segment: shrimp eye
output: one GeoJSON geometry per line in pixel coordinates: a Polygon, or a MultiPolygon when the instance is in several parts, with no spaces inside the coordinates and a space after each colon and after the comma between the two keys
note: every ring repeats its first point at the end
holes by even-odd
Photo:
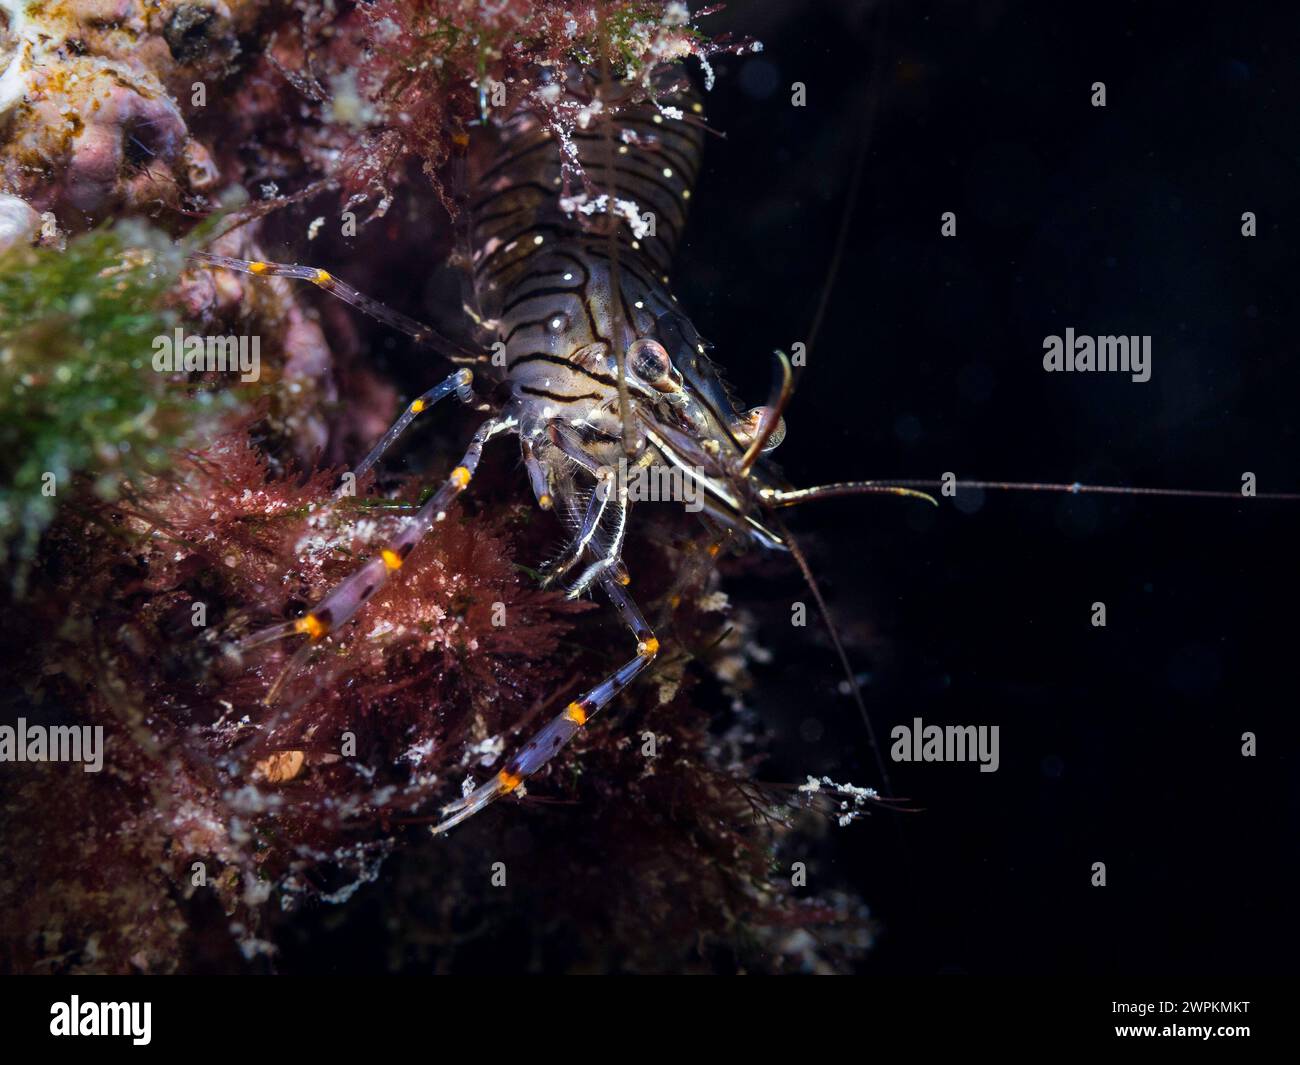
{"type": "MultiPolygon", "coordinates": [[[[737,417],[731,424],[732,434],[741,445],[746,446],[752,442],[760,430],[769,408],[762,406],[750,409],[737,417]]],[[[774,449],[785,439],[785,429],[784,418],[779,418],[776,425],[764,444],[763,450],[764,454],[774,449]]]]}
{"type": "Polygon", "coordinates": [[[627,352],[628,362],[633,374],[644,383],[661,392],[672,392],[680,388],[680,384],[666,349],[658,342],[649,338],[640,338],[630,345],[627,352]]]}

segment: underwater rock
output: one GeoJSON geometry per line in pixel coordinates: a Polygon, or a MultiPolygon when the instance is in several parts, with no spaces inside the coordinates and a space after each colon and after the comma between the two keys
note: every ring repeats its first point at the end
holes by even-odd
{"type": "MultiPolygon", "coordinates": [[[[528,565],[553,553],[562,527],[537,514],[513,465],[486,459],[475,490],[356,619],[296,664],[282,647],[231,650],[254,627],[298,616],[388,537],[464,437],[455,414],[417,449],[412,472],[365,480],[355,497],[338,496],[339,475],[384,432],[402,397],[433,383],[374,356],[394,347],[392,333],[281,278],[254,278],[182,260],[190,248],[258,262],[320,235],[298,216],[329,218],[328,247],[362,288],[379,276],[410,285],[454,248],[440,206],[456,206],[452,161],[493,79],[515,103],[534,90],[539,67],[591,61],[601,45],[633,75],[712,47],[673,3],[651,19],[642,3],[609,3],[606,26],[562,3],[297,5],[73,0],[47,5],[8,4],[0,108],[8,121],[0,149],[0,241],[31,255],[62,296],[42,302],[13,270],[6,293],[29,301],[5,342],[55,374],[81,366],[142,387],[121,419],[95,430],[59,477],[68,487],[35,517],[29,588],[6,587],[0,655],[15,685],[6,710],[104,728],[107,769],[98,775],[27,766],[0,803],[0,968],[26,972],[236,971],[301,968],[323,908],[333,921],[365,921],[375,891],[401,920],[390,963],[456,970],[467,939],[518,943],[521,965],[545,951],[560,968],[818,968],[831,953],[864,949],[870,922],[854,899],[804,900],[772,866],[790,824],[784,801],[753,781],[764,737],[738,703],[752,641],[731,629],[714,557],[700,547],[695,526],[670,522],[632,534],[647,575],[639,592],[676,641],[650,682],[634,688],[525,794],[448,839],[428,837],[440,803],[489,774],[554,705],[627,658],[627,634],[584,604],[538,589],[528,565]],[[259,337],[264,372],[254,388],[211,374],[150,376],[148,340],[173,332],[259,337]],[[509,891],[485,892],[484,855],[501,856],[516,869],[509,891]],[[94,228],[110,217],[132,219],[154,258],[142,261],[126,231],[94,228]],[[44,217],[55,222],[69,250],[31,249],[44,217]],[[169,417],[146,443],[113,435],[123,424],[150,429],[157,410],[169,417]],[[282,698],[268,706],[267,691],[288,667],[282,698]]],[[[17,408],[15,452],[44,460],[41,441],[65,426],[37,402],[17,408]]],[[[47,396],[41,370],[25,371],[21,386],[47,396]]],[[[572,132],[577,114],[555,114],[556,130],[572,132]]]]}

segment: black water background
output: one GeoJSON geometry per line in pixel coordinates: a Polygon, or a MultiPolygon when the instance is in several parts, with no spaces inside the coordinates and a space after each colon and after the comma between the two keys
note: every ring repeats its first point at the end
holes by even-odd
{"type": "MultiPolygon", "coordinates": [[[[798,484],[862,476],[959,476],[1235,489],[1248,469],[1265,489],[1299,488],[1295,296],[1300,225],[1300,71],[1294,62],[1296,19],[1268,7],[1141,4],[885,4],[868,3],[737,3],[714,21],[764,40],[760,56],[720,62],[708,114],[727,139],[711,144],[677,284],[682,299],[751,403],[766,396],[769,351],[806,339],[871,107],[876,116],[847,245],[824,325],[791,410],[781,461],[798,484]],[[1153,379],[1043,373],[1042,339],[1071,325],[1080,333],[1152,335],[1153,379]],[[939,238],[941,212],[957,212],[957,238],[939,238]],[[1257,213],[1259,236],[1240,236],[1245,210],[1257,213]],[[1106,109],[1089,106],[1094,81],[1106,83],[1106,109]],[[791,106],[793,82],[807,85],[807,107],[791,106]]],[[[815,854],[868,898],[882,930],[866,972],[1220,973],[1281,971],[1293,962],[1298,785],[1293,720],[1297,504],[990,496],[971,513],[879,498],[831,502],[793,517],[850,637],[878,730],[903,722],[999,724],[1002,768],[982,776],[972,765],[893,766],[893,789],[926,809],[904,819],[902,842],[887,817],[832,835],[815,854]],[[1258,734],[1259,757],[1241,757],[1242,732],[1258,734]],[[1090,626],[1092,602],[1107,603],[1107,628],[1090,626]],[[1089,886],[1095,861],[1106,862],[1107,887],[1089,886]]],[[[871,784],[877,775],[829,649],[782,632],[792,599],[806,599],[793,567],[762,584],[774,664],[762,673],[762,711],[780,737],[772,775],[796,780],[809,771],[871,784]]]]}

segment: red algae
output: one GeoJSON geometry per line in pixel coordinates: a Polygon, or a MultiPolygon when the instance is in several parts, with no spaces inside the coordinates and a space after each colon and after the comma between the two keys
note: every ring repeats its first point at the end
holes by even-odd
{"type": "MultiPolygon", "coordinates": [[[[3,653],[15,713],[104,729],[106,771],[93,775],[29,765],[10,777],[0,814],[6,846],[0,859],[0,967],[13,972],[295,971],[311,966],[310,941],[325,911],[363,923],[358,898],[381,896],[400,926],[387,967],[473,968],[473,942],[516,942],[521,964],[542,951],[551,967],[643,970],[818,967],[867,946],[871,925],[849,896],[798,899],[779,856],[790,829],[788,796],[754,782],[764,739],[735,694],[744,686],[749,634],[720,591],[716,562],[681,518],[634,530],[640,599],[668,648],[653,671],[525,789],[451,838],[429,837],[441,804],[500,769],[504,755],[558,708],[629,655],[627,634],[601,610],[539,589],[530,567],[556,548],[556,527],[531,507],[521,472],[489,451],[472,491],[355,618],[290,666],[296,646],[233,650],[250,630],[296,617],[380,547],[452,459],[458,419],[421,442],[421,471],[362,482],[355,497],[338,495],[339,475],[388,425],[402,388],[369,353],[390,337],[296,287],[193,266],[170,296],[173,309],[198,331],[260,333],[267,356],[262,381],[244,393],[216,380],[178,378],[177,387],[236,391],[236,411],[210,440],[174,451],[167,471],[130,481],[112,501],[74,491],[42,543],[30,595],[6,604],[3,653]],[[504,890],[488,887],[494,861],[511,868],[504,890]],[[278,699],[264,700],[288,665],[278,699]]],[[[330,218],[322,249],[346,248],[348,216],[374,239],[347,261],[355,280],[429,267],[429,247],[447,254],[457,192],[450,171],[491,89],[516,104],[538,88],[538,69],[605,62],[636,84],[655,64],[752,46],[710,40],[672,4],[448,3],[383,1],[331,11],[323,4],[132,5],[132,18],[71,48],[70,24],[47,22],[46,59],[0,153],[7,191],[47,219],[28,239],[54,246],[112,214],[141,214],[178,236],[207,216],[224,231],[212,251],[262,261],[309,205],[330,218]],[[139,157],[122,148],[138,124],[158,131],[139,157]]],[[[581,116],[556,111],[555,133],[566,137],[581,116]]]]}

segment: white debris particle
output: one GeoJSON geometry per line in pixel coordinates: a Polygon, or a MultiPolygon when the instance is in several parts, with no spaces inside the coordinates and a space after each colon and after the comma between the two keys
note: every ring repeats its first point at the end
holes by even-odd
{"type": "Polygon", "coordinates": [[[696,57],[701,66],[704,77],[706,91],[712,91],[715,81],[715,74],[711,66],[705,58],[701,55],[697,55],[696,57]]]}
{"type": "Polygon", "coordinates": [[[690,11],[686,4],[674,1],[666,4],[662,20],[664,26],[679,26],[686,25],[690,19],[690,11]]]}
{"type": "MultiPolygon", "coordinates": [[[[559,202],[560,207],[566,214],[581,213],[589,216],[598,213],[604,213],[608,210],[609,196],[603,193],[592,201],[584,194],[570,197],[562,197],[559,202]]],[[[615,199],[615,213],[624,218],[629,224],[635,238],[640,239],[648,235],[650,226],[649,220],[643,218],[639,205],[633,200],[615,199]]]]}
{"type": "Polygon", "coordinates": [[[603,103],[599,99],[595,99],[589,104],[578,109],[576,117],[576,121],[579,128],[586,130],[589,126],[593,118],[603,110],[603,103]]]}
{"type": "Polygon", "coordinates": [[[318,234],[325,221],[325,216],[317,216],[309,225],[307,231],[307,236],[309,240],[315,240],[318,234]]]}
{"type": "Polygon", "coordinates": [[[493,736],[468,746],[461,759],[461,764],[465,765],[477,759],[477,764],[484,767],[491,766],[504,753],[505,743],[503,736],[493,736]]]}
{"type": "Polygon", "coordinates": [[[278,949],[272,942],[254,937],[238,937],[239,948],[245,960],[252,960],[261,954],[268,957],[274,956],[278,949]]]}
{"type": "Polygon", "coordinates": [[[265,902],[271,895],[272,887],[269,882],[257,879],[249,874],[245,874],[244,881],[243,901],[247,906],[256,907],[265,902]]]}
{"type": "Polygon", "coordinates": [[[227,802],[232,809],[242,814],[255,814],[264,813],[281,805],[283,800],[279,795],[262,793],[256,786],[247,785],[227,795],[227,802]]]}
{"type": "Polygon", "coordinates": [[[665,705],[671,701],[676,695],[680,686],[680,677],[664,677],[659,680],[657,686],[658,705],[665,705]]]}
{"type": "Polygon", "coordinates": [[[838,784],[827,775],[819,779],[809,774],[805,783],[798,788],[799,792],[809,795],[830,792],[839,797],[837,822],[842,828],[865,814],[867,803],[880,797],[876,789],[859,787],[848,783],[838,784]]]}
{"type": "Polygon", "coordinates": [[[435,746],[434,738],[429,738],[419,743],[413,745],[404,752],[401,757],[415,765],[419,765],[431,756],[435,746]]]}
{"type": "Polygon", "coordinates": [[[395,40],[401,35],[402,29],[395,21],[386,17],[375,24],[373,31],[378,42],[385,43],[395,40]]]}
{"type": "Polygon", "coordinates": [[[729,606],[729,600],[727,594],[722,591],[715,591],[699,597],[698,605],[700,610],[706,612],[725,612],[729,606]]]}
{"type": "MultiPolygon", "coordinates": [[[[320,896],[323,902],[338,905],[346,902],[365,884],[377,880],[383,859],[375,860],[368,864],[365,863],[365,857],[358,846],[358,852],[355,857],[361,865],[357,880],[331,893],[325,893],[320,896]]],[[[335,857],[341,860],[346,856],[339,852],[335,857]]]]}
{"type": "Polygon", "coordinates": [[[355,128],[361,128],[376,120],[377,114],[369,102],[363,98],[359,90],[355,71],[347,70],[330,79],[331,100],[326,110],[328,119],[335,122],[355,128]]]}

